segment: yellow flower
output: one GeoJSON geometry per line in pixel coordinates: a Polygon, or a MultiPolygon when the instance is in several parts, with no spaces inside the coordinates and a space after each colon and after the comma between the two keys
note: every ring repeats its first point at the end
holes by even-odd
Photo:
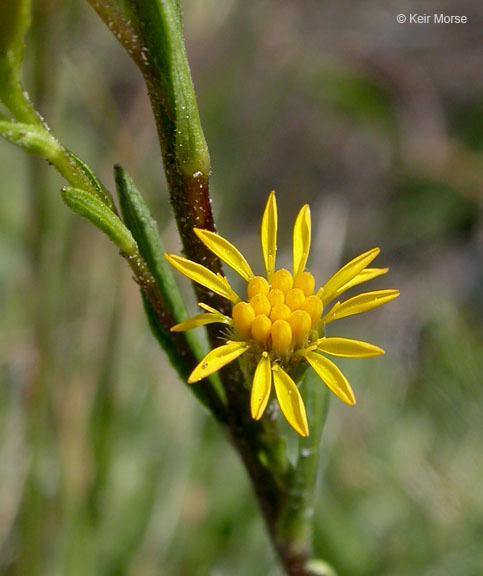
{"type": "Polygon", "coordinates": [[[196,235],[219,258],[238,273],[247,283],[246,298],[240,298],[224,276],[214,273],[202,265],[173,254],[164,254],[169,263],[187,277],[231,301],[232,305],[231,318],[202,303],[198,305],[205,311],[173,327],[172,331],[182,331],[212,323],[223,323],[230,327],[231,337],[222,345],[209,352],[192,372],[187,382],[194,383],[212,374],[239,357],[253,376],[251,396],[251,416],[257,420],[261,418],[268,403],[273,385],[282,412],[289,423],[300,435],[306,437],[309,433],[304,403],[293,377],[310,365],[332,392],[349,405],[355,405],[354,394],[346,378],[335,364],[324,355],[359,358],[381,355],[385,351],[372,344],[352,339],[325,336],[325,326],[334,320],[361,313],[391,301],[399,295],[398,290],[379,290],[360,294],[341,303],[338,299],[327,313],[323,314],[324,308],[348,289],[386,273],[388,268],[368,268],[379,252],[379,248],[375,248],[357,257],[341,268],[320,288],[314,293],[315,283],[313,275],[305,269],[311,243],[311,222],[309,205],[304,205],[297,216],[293,232],[293,273],[285,269],[276,269],[277,213],[275,193],[271,192],[261,223],[261,242],[266,275],[255,276],[246,260],[234,245],[216,233],[195,228],[196,235]]]}

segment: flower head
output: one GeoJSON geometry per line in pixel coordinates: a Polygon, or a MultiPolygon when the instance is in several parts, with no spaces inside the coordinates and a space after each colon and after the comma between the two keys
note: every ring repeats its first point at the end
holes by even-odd
{"type": "Polygon", "coordinates": [[[379,290],[360,294],[341,303],[337,298],[348,289],[386,273],[388,268],[369,268],[370,264],[379,253],[379,248],[375,248],[353,259],[339,270],[316,292],[314,276],[305,269],[311,243],[311,223],[309,206],[304,204],[296,219],[293,232],[293,271],[276,268],[277,212],[275,193],[269,195],[261,226],[261,242],[266,276],[255,276],[246,260],[234,245],[216,233],[195,228],[196,235],[207,247],[246,281],[246,295],[242,298],[232,289],[226,277],[214,273],[202,265],[173,254],[165,255],[170,264],[187,277],[229,300],[232,304],[231,318],[202,303],[198,305],[205,311],[173,327],[172,331],[182,331],[212,323],[223,323],[229,327],[230,336],[224,344],[210,351],[195,368],[188,379],[188,383],[194,383],[212,374],[239,357],[252,378],[251,415],[256,420],[261,418],[266,408],[273,387],[282,412],[292,427],[302,436],[308,436],[309,432],[304,403],[293,377],[310,366],[335,395],[349,405],[355,404],[354,394],[346,378],[339,369],[326,355],[356,358],[372,357],[383,354],[383,349],[370,343],[346,338],[325,336],[325,326],[335,320],[367,311],[390,301],[399,295],[398,290],[379,290]],[[334,300],[335,304],[325,313],[325,307],[334,300]]]}

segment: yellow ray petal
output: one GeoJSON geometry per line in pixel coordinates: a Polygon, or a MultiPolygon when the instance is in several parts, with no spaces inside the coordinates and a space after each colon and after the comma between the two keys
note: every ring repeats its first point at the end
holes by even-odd
{"type": "Polygon", "coordinates": [[[314,370],[332,392],[347,404],[354,405],[356,401],[352,390],[347,380],[338,367],[332,362],[320,354],[313,352],[306,352],[304,355],[314,370]]]}
{"type": "Polygon", "coordinates": [[[326,283],[323,287],[323,291],[321,296],[324,306],[333,299],[338,290],[349,282],[354,278],[365,268],[369,265],[380,252],[380,248],[375,248],[358,256],[345,265],[334,274],[326,283]]]}
{"type": "Polygon", "coordinates": [[[384,350],[372,344],[362,341],[352,339],[337,337],[330,337],[317,340],[317,349],[321,351],[334,356],[360,358],[371,357],[384,354],[384,350]]]}
{"type": "Polygon", "coordinates": [[[228,343],[214,349],[208,353],[192,372],[188,379],[188,383],[194,383],[214,373],[244,353],[250,346],[245,342],[228,342],[228,343]]]}
{"type": "Polygon", "coordinates": [[[254,277],[254,275],[247,261],[236,247],[227,240],[216,233],[206,230],[194,228],[194,232],[205,245],[224,262],[236,271],[241,277],[247,281],[254,277]]]}
{"type": "Polygon", "coordinates": [[[210,312],[214,314],[219,314],[224,317],[227,318],[229,318],[223,315],[219,311],[205,303],[200,302],[199,301],[198,306],[208,312],[210,312]]]}
{"type": "Polygon", "coordinates": [[[272,369],[275,389],[278,401],[282,412],[289,423],[301,436],[305,437],[309,436],[309,432],[305,408],[301,395],[296,385],[287,373],[277,365],[274,365],[272,369]]]}
{"type": "Polygon", "coordinates": [[[270,396],[272,377],[270,358],[266,352],[264,352],[258,364],[254,375],[251,394],[251,414],[253,419],[258,420],[262,417],[268,402],[270,396]]]}
{"type": "Polygon", "coordinates": [[[165,257],[170,264],[180,272],[192,280],[235,303],[241,300],[231,288],[227,280],[223,277],[214,273],[202,265],[177,255],[171,254],[165,254],[165,257]]]}
{"type": "Polygon", "coordinates": [[[311,218],[309,205],[307,204],[302,207],[295,222],[293,233],[293,274],[295,278],[304,271],[309,253],[311,241],[311,218]]]}
{"type": "Polygon", "coordinates": [[[266,271],[267,279],[269,282],[275,269],[276,252],[277,242],[277,229],[278,221],[276,200],[274,191],[272,191],[269,196],[263,216],[261,227],[261,242],[264,261],[266,271]]]}
{"type": "Polygon", "coordinates": [[[186,331],[196,327],[214,323],[221,323],[229,325],[233,324],[232,323],[232,319],[218,312],[214,313],[210,312],[204,312],[206,313],[201,313],[178,324],[177,324],[171,328],[171,331],[178,332],[186,331]]]}
{"type": "Polygon", "coordinates": [[[326,316],[322,317],[322,322],[326,323],[352,315],[361,313],[372,309],[382,305],[394,299],[399,296],[399,290],[379,290],[360,294],[353,297],[342,303],[337,302],[328,313],[326,316]]]}
{"type": "Polygon", "coordinates": [[[358,275],[338,289],[333,295],[332,299],[337,298],[341,294],[347,290],[357,285],[364,283],[384,274],[388,272],[389,268],[367,268],[362,270],[358,275]]]}

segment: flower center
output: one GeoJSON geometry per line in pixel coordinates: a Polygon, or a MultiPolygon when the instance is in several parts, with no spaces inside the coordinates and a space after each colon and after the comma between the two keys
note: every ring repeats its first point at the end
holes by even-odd
{"type": "Polygon", "coordinates": [[[249,281],[247,287],[247,301],[238,302],[233,308],[232,315],[235,332],[242,338],[246,340],[253,340],[265,351],[272,352],[276,356],[283,357],[293,350],[304,346],[309,339],[312,331],[317,329],[317,324],[322,314],[323,304],[319,297],[313,294],[315,285],[314,278],[310,272],[305,271],[301,273],[294,279],[291,273],[285,269],[279,269],[272,275],[270,285],[264,277],[256,276],[249,281]]]}

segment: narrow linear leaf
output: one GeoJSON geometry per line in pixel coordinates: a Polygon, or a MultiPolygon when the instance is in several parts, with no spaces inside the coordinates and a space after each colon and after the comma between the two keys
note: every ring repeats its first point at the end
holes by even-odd
{"type": "MultiPolygon", "coordinates": [[[[187,317],[186,310],[174,277],[171,266],[165,261],[163,245],[154,220],[145,201],[129,175],[121,166],[115,166],[115,180],[122,214],[126,224],[137,242],[139,251],[154,279],[169,310],[175,322],[182,323],[187,317]]],[[[173,351],[173,343],[172,334],[166,330],[155,316],[155,313],[148,301],[149,306],[145,304],[145,310],[154,333],[161,346],[169,355],[173,364],[185,382],[189,374],[189,366],[178,359],[179,351],[173,351]]],[[[201,359],[204,355],[198,336],[192,332],[184,333],[184,339],[196,359],[201,359]]],[[[221,387],[218,376],[210,376],[210,384],[221,397],[221,387]]],[[[202,398],[202,392],[197,390],[195,394],[208,406],[207,400],[202,398]]],[[[215,310],[209,310],[220,318],[225,317],[215,310]]]]}
{"type": "MultiPolygon", "coordinates": [[[[109,192],[98,179],[86,163],[84,162],[70,150],[63,148],[64,154],[71,165],[74,171],[79,176],[79,182],[82,183],[82,188],[86,188],[93,193],[107,206],[112,210],[114,209],[114,203],[111,195],[109,192]]],[[[70,179],[68,174],[63,174],[69,181],[70,179]]]]}
{"type": "Polygon", "coordinates": [[[140,252],[156,282],[176,322],[180,322],[186,318],[186,311],[173,275],[172,269],[165,260],[162,242],[158,232],[156,224],[141,194],[136,187],[132,179],[122,167],[115,166],[115,180],[122,214],[125,222],[136,240],[140,252]]]}
{"type": "Polygon", "coordinates": [[[142,290],[141,291],[144,308],[152,333],[166,353],[173,366],[183,380],[187,380],[189,373],[189,368],[184,357],[183,357],[175,343],[170,332],[162,323],[153,307],[142,290]]]}
{"type": "Polygon", "coordinates": [[[97,197],[85,191],[74,188],[63,188],[61,192],[62,197],[68,207],[76,213],[90,220],[96,227],[104,232],[119,248],[124,253],[131,256],[137,252],[137,246],[135,241],[129,230],[122,222],[117,215],[113,212],[97,197]]]}

